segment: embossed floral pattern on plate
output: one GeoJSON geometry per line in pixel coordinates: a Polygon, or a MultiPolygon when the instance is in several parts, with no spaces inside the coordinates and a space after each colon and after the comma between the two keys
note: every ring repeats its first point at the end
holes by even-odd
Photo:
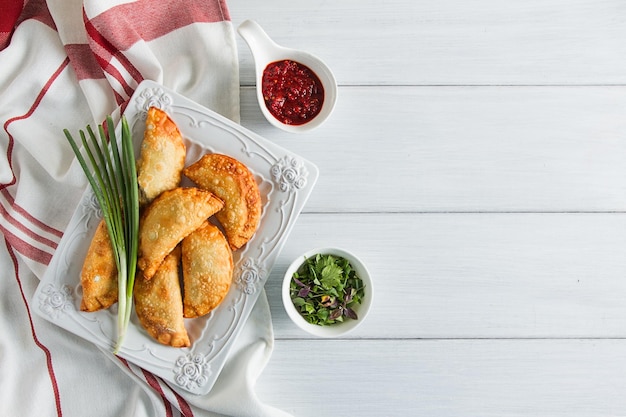
{"type": "MultiPolygon", "coordinates": [[[[245,247],[234,253],[235,271],[232,288],[222,303],[209,316],[185,322],[193,345],[189,348],[177,349],[161,345],[148,336],[134,317],[119,355],[170,382],[195,394],[205,394],[211,390],[226,360],[229,350],[244,324],[264,286],[272,267],[309,195],[318,177],[318,170],[315,165],[225,118],[151,81],[144,81],[135,92],[125,112],[138,147],[143,134],[147,109],[151,106],[162,108],[175,120],[185,139],[187,147],[187,164],[193,163],[206,152],[219,152],[237,158],[248,166],[259,183],[263,202],[263,213],[258,231],[245,247]]],[[[101,216],[101,210],[94,202],[91,190],[87,190],[72,218],[34,297],[35,311],[44,318],[106,349],[111,349],[115,338],[115,308],[94,313],[80,312],[80,271],[87,248],[101,216]]]]}

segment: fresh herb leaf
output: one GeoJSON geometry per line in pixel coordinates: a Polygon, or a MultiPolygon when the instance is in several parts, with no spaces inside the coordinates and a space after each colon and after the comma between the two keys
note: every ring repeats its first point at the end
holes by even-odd
{"type": "Polygon", "coordinates": [[[306,259],[302,265],[293,275],[290,284],[290,295],[295,307],[308,323],[320,325],[328,325],[349,319],[358,320],[354,307],[360,303],[364,295],[364,285],[347,259],[333,255],[318,254],[306,259]]]}

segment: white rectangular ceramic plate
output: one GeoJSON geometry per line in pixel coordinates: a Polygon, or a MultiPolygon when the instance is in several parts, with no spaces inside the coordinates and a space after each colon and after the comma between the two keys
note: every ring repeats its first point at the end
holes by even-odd
{"type": "MultiPolygon", "coordinates": [[[[168,113],[177,124],[187,144],[187,164],[195,162],[203,153],[216,152],[230,155],[247,165],[257,180],[263,200],[263,210],[259,228],[254,236],[245,247],[234,253],[235,270],[231,289],[222,303],[207,316],[185,321],[192,344],[190,348],[174,348],[161,345],[150,337],[140,326],[134,314],[124,343],[118,355],[169,381],[174,386],[179,386],[195,394],[206,394],[211,390],[226,360],[229,350],[245,322],[267,279],[271,269],[295,222],[313,188],[318,176],[318,170],[315,165],[225,118],[151,81],[144,81],[139,86],[124,113],[130,125],[137,148],[143,137],[147,109],[151,106],[159,107],[168,113]]],[[[86,313],[79,310],[81,297],[80,272],[86,252],[101,215],[98,205],[89,187],[74,214],[35,294],[33,302],[38,314],[55,324],[106,349],[112,350],[116,339],[116,306],[104,311],[86,313]]]]}

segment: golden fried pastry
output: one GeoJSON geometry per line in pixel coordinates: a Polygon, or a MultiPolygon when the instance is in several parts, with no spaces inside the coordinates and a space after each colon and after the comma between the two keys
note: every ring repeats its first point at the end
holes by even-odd
{"type": "Polygon", "coordinates": [[[82,292],[83,292],[80,309],[83,311],[91,312],[107,308],[118,301],[118,277],[114,254],[105,222],[101,220],[96,229],[83,264],[81,275],[82,292]]]}
{"type": "Polygon", "coordinates": [[[203,316],[208,313],[220,304],[226,295],[231,285],[233,274],[233,259],[231,250],[226,239],[218,228],[207,220],[201,227],[182,240],[182,261],[184,294],[183,301],[183,307],[184,317],[191,318],[203,316]]]}
{"type": "Polygon", "coordinates": [[[137,266],[143,273],[145,279],[151,279],[165,257],[189,234],[199,227],[202,223],[216,212],[223,208],[223,202],[208,191],[195,188],[176,188],[176,189],[164,192],[151,203],[145,210],[140,218],[138,257],[137,266]]]}
{"type": "Polygon", "coordinates": [[[261,203],[261,197],[258,186],[253,175],[244,164],[229,156],[218,154],[206,154],[199,161],[184,169],[184,174],[196,184],[201,187],[210,191],[224,201],[225,205],[224,209],[216,214],[217,219],[223,227],[230,246],[234,250],[239,249],[249,241],[256,231],[260,220],[262,208],[261,203]]]}
{"type": "Polygon", "coordinates": [[[179,279],[179,264],[181,251],[179,244],[166,258],[150,281],[140,278],[135,281],[134,290],[135,310],[140,323],[147,332],[160,343],[174,347],[190,347],[190,340],[184,325],[183,316],[182,296],[179,279]]]}
{"type": "Polygon", "coordinates": [[[144,136],[141,148],[140,156],[137,162],[137,170],[139,190],[139,201],[142,206],[147,204],[163,192],[177,187],[180,183],[182,170],[184,166],[186,154],[186,148],[181,134],[175,122],[163,111],[155,107],[151,107],[148,111],[144,136]]]}

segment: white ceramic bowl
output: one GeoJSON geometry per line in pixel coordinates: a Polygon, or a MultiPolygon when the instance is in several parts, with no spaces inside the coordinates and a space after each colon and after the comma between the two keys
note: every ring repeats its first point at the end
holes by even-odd
{"type": "Polygon", "coordinates": [[[332,113],[336,103],[338,90],[336,80],[330,68],[319,58],[307,52],[281,46],[275,43],[254,20],[245,20],[238,28],[238,32],[247,43],[252,53],[255,63],[257,100],[264,116],[274,126],[291,133],[300,133],[309,131],[321,125],[332,113]],[[306,66],[316,74],[324,89],[324,100],[320,112],[308,122],[298,125],[285,124],[275,118],[266,107],[262,90],[262,81],[263,73],[268,64],[283,60],[291,60],[306,66]]]}
{"type": "Polygon", "coordinates": [[[361,260],[353,254],[345,250],[337,248],[318,248],[306,252],[294,260],[285,273],[282,288],[282,298],[284,307],[291,320],[301,329],[315,336],[329,338],[341,336],[351,331],[361,324],[365,319],[370,309],[373,299],[373,288],[371,276],[368,270],[361,260]],[[358,320],[348,319],[343,322],[336,323],[329,325],[318,325],[309,323],[303,318],[294,305],[290,296],[290,283],[293,275],[307,259],[317,254],[330,254],[347,259],[363,282],[364,286],[364,296],[362,302],[354,307],[354,310],[357,314],[358,320]]]}

